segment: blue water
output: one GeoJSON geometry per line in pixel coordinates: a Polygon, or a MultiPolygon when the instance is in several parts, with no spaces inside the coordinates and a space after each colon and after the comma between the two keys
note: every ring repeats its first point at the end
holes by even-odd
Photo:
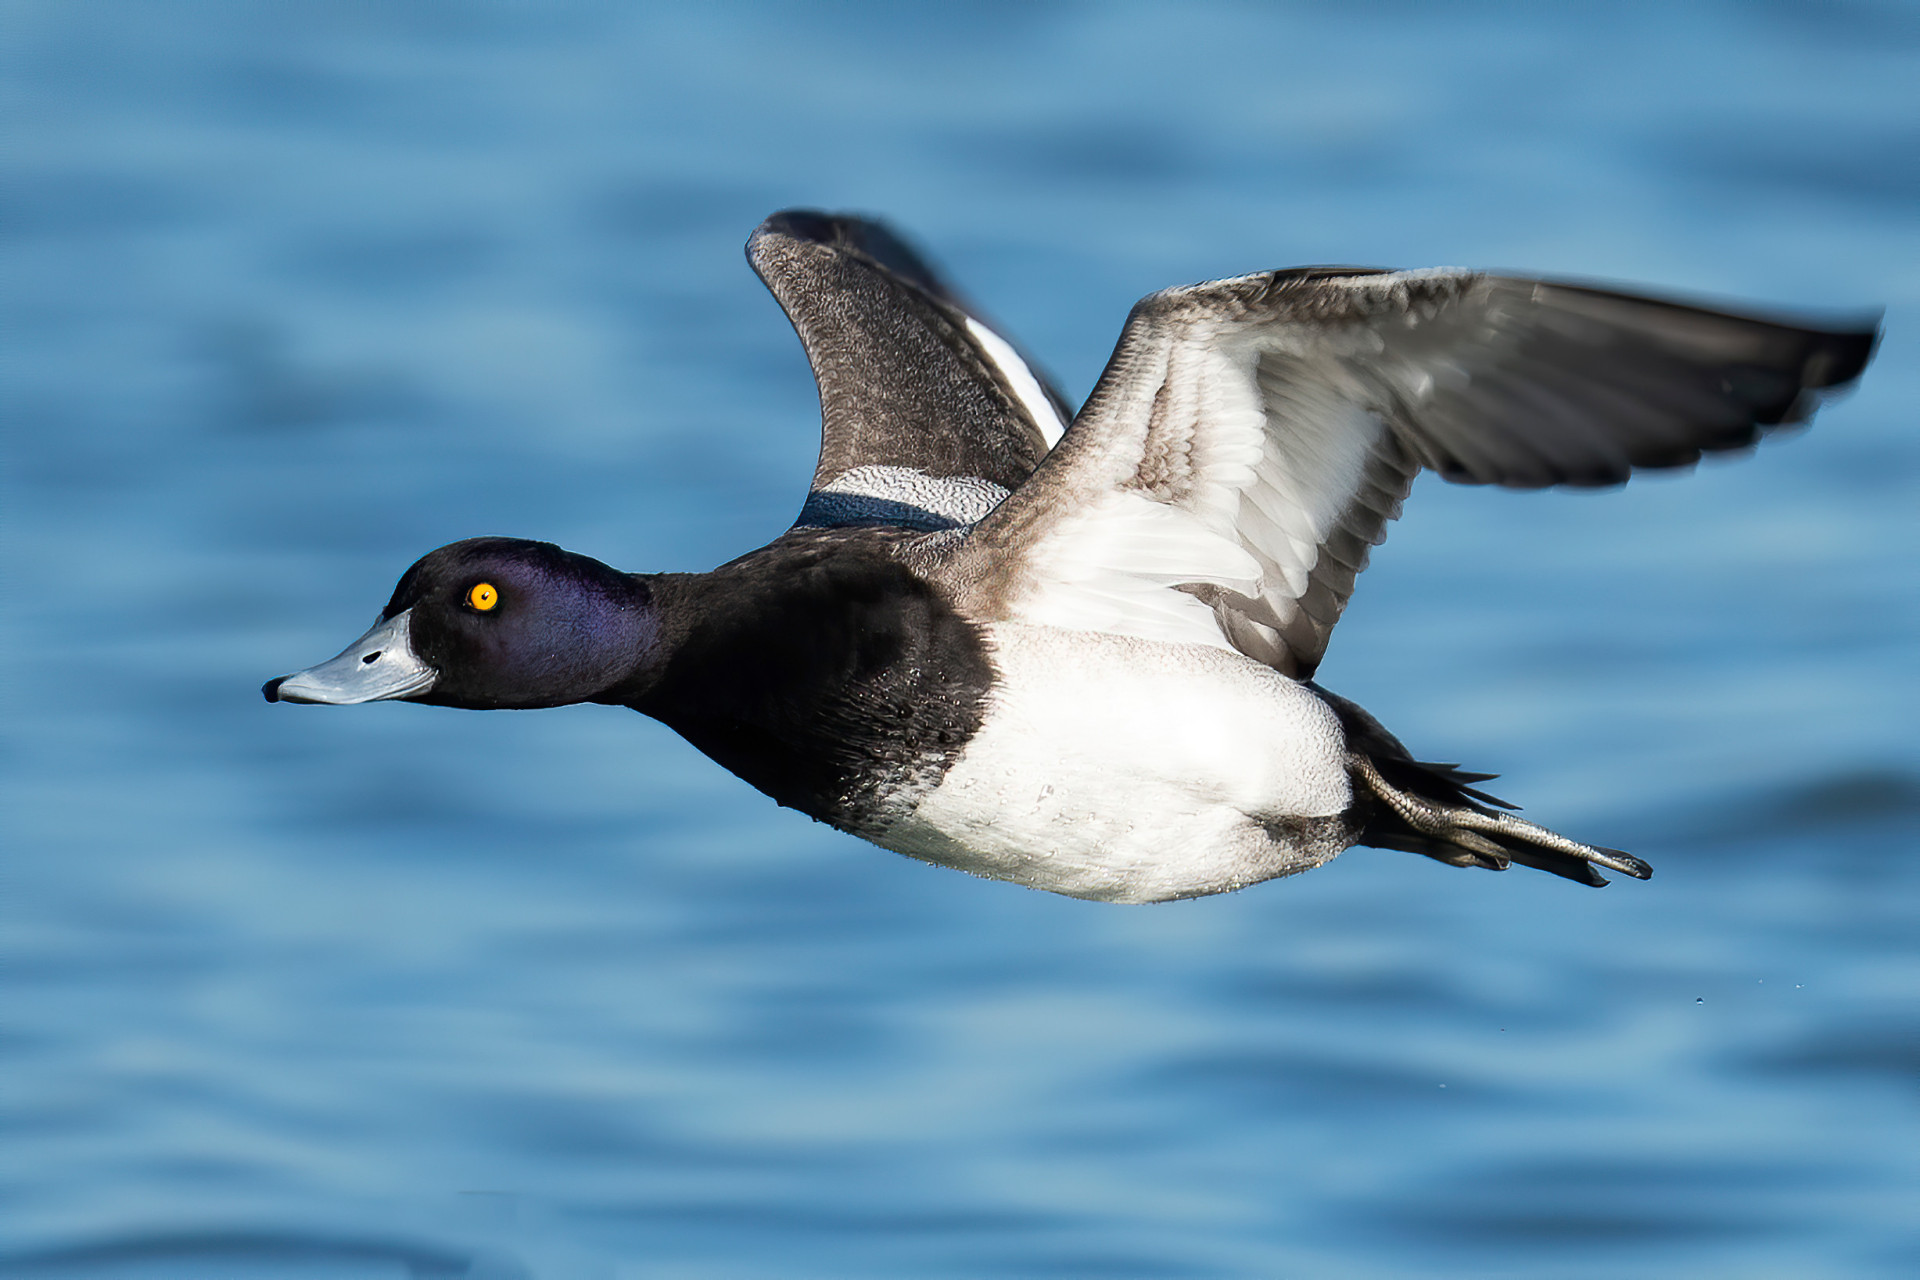
{"type": "Polygon", "coordinates": [[[1920,1275],[1920,684],[1915,675],[1920,533],[1920,14],[1911,4],[1509,6],[985,5],[971,7],[217,3],[9,4],[4,51],[5,845],[0,881],[0,1269],[23,1276],[198,1277],[1867,1277],[1920,1275]],[[1305,878],[1153,909],[1083,904],[911,863],[777,809],[648,720],[606,707],[485,716],[394,704],[343,710],[265,705],[259,682],[329,655],[363,628],[418,553],[473,533],[532,535],[635,569],[701,569],[763,543],[796,512],[815,449],[813,390],[796,342],[738,253],[759,218],[793,203],[881,212],[912,233],[1077,395],[1089,388],[1133,298],[1163,285],[1293,262],[1495,265],[1805,307],[1887,306],[1887,339],[1859,394],[1750,458],[1604,495],[1511,495],[1423,483],[1358,594],[1322,675],[1428,756],[1493,770],[1540,821],[1650,858],[1657,878],[1594,892],[1524,870],[1498,876],[1362,849],[1305,878]]]}

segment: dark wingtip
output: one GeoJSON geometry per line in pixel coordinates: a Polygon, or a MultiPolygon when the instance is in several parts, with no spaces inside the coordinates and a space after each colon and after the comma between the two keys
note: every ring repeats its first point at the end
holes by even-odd
{"type": "Polygon", "coordinates": [[[1802,424],[1812,418],[1817,411],[1852,392],[1854,384],[1874,355],[1881,336],[1878,315],[1860,318],[1858,330],[1806,330],[1813,339],[1792,382],[1769,401],[1762,401],[1754,416],[1762,427],[1802,424]]]}
{"type": "Polygon", "coordinates": [[[821,211],[805,209],[790,209],[777,212],[765,219],[755,231],[755,237],[779,234],[802,240],[826,244],[833,243],[844,220],[821,211]]]}
{"type": "Polygon", "coordinates": [[[956,296],[915,249],[881,221],[855,214],[838,214],[810,209],[790,209],[777,212],[765,219],[748,240],[748,253],[751,260],[755,245],[765,238],[780,237],[858,254],[897,277],[906,280],[936,298],[960,305],[956,296]]]}
{"type": "Polygon", "coordinates": [[[272,703],[280,701],[279,694],[280,687],[288,677],[275,677],[267,682],[262,686],[261,691],[266,701],[272,703]]]}
{"type": "Polygon", "coordinates": [[[1860,329],[1830,333],[1811,353],[1802,371],[1803,386],[1822,390],[1841,387],[1857,379],[1875,354],[1881,335],[1880,316],[1876,314],[1870,318],[1862,318],[1860,329]]]}

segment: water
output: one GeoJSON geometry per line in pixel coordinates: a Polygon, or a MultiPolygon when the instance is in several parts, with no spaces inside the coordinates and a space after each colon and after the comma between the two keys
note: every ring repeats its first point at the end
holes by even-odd
{"type": "Polygon", "coordinates": [[[10,6],[6,20],[6,793],[0,1266],[19,1276],[159,1277],[1894,1276],[1919,1267],[1916,608],[1920,26],[1910,5],[1295,8],[1283,6],[700,7],[174,3],[10,6]],[[1888,337],[1861,391],[1805,433],[1738,462],[1604,496],[1510,495],[1423,484],[1340,629],[1323,676],[1429,755],[1490,769],[1543,822],[1648,856],[1658,877],[1601,891],[1357,849],[1322,872],[1223,898],[1144,909],[1083,904],[908,863],[775,808],[647,720],[603,707],[489,717],[395,705],[336,711],[265,705],[259,681],[330,654],[363,627],[416,554],[455,537],[496,532],[547,538],[628,568],[702,569],[771,538],[796,511],[814,451],[812,386],[787,326],[738,257],[747,230],[791,203],[883,212],[924,243],[1077,394],[1090,387],[1132,298],[1162,285],[1297,261],[1497,264],[1806,307],[1888,306],[1888,337]]]}

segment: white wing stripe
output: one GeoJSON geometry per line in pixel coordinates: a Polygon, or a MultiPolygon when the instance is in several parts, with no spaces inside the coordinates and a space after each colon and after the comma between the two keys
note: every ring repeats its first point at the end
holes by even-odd
{"type": "Polygon", "coordinates": [[[850,469],[810,493],[796,527],[829,527],[873,522],[896,523],[908,527],[936,530],[971,525],[987,515],[1009,495],[1007,489],[979,477],[935,477],[916,469],[887,465],[865,465],[850,469]]]}
{"type": "Polygon", "coordinates": [[[1008,342],[969,315],[966,319],[966,328],[997,367],[1041,433],[1049,449],[1056,444],[1065,431],[1065,424],[1027,365],[1008,342]]]}

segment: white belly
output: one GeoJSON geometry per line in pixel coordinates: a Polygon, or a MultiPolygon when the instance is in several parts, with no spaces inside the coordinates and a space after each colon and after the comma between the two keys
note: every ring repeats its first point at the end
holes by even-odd
{"type": "Polygon", "coordinates": [[[1244,656],[1213,648],[1009,623],[989,628],[999,679],[981,728],[940,784],[879,842],[898,852],[979,874],[1080,897],[1138,902],[1218,892],[1317,865],[1331,853],[1308,853],[1272,831],[1283,819],[1337,816],[1351,803],[1342,732],[1332,711],[1300,684],[1244,656]]]}

